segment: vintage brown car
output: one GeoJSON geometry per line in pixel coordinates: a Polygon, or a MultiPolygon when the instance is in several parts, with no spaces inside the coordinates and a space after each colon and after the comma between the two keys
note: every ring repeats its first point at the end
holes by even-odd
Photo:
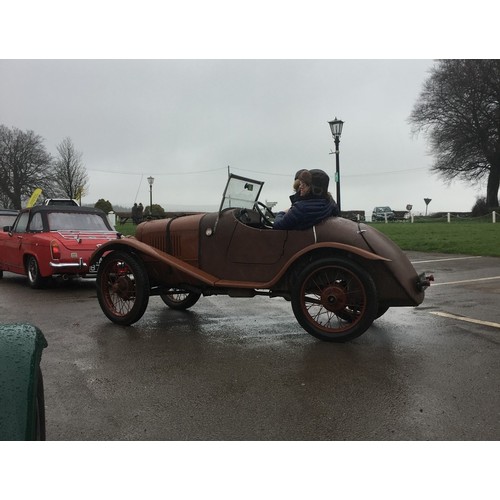
{"type": "Polygon", "coordinates": [[[218,212],[192,214],[140,223],[134,238],[123,238],[106,243],[96,250],[91,258],[91,264],[100,262],[96,281],[98,300],[105,315],[116,324],[129,325],[139,320],[145,312],[150,295],[159,295],[167,306],[174,309],[186,309],[194,305],[201,296],[224,295],[247,298],[259,295],[283,298],[290,301],[297,321],[308,332],[321,340],[341,342],[357,337],[366,331],[375,319],[394,306],[416,306],[422,302],[431,277],[419,276],[406,256],[392,241],[372,227],[339,217],[332,217],[307,230],[272,230],[273,215],[270,209],[257,200],[264,183],[231,174],[218,212]]]}

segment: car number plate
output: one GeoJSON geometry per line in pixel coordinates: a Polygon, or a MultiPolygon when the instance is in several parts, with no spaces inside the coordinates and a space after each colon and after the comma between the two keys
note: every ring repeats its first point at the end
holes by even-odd
{"type": "Polygon", "coordinates": [[[98,271],[99,266],[102,259],[100,259],[100,260],[91,265],[89,269],[89,273],[97,273],[98,271]]]}

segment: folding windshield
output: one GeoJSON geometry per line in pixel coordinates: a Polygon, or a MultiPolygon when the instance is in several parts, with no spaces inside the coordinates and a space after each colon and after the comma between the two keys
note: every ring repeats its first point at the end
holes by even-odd
{"type": "Polygon", "coordinates": [[[250,179],[231,174],[230,174],[223,197],[220,208],[220,212],[226,208],[243,208],[252,209],[255,203],[258,199],[264,182],[250,179]]]}

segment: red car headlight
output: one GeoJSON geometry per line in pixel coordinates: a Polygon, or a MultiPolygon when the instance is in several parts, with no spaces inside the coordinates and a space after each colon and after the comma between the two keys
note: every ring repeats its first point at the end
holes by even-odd
{"type": "Polygon", "coordinates": [[[51,253],[53,259],[60,259],[61,257],[61,252],[59,244],[59,242],[55,240],[52,240],[50,245],[51,253]]]}

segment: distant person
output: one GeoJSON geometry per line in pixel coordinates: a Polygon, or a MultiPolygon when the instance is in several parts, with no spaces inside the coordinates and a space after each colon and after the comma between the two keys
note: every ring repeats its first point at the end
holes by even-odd
{"type": "Polygon", "coordinates": [[[283,230],[302,230],[307,229],[319,223],[330,216],[339,216],[339,210],[337,205],[328,191],[329,181],[329,177],[323,170],[317,169],[305,170],[299,174],[298,195],[290,209],[278,213],[274,222],[273,228],[283,230]]]}
{"type": "Polygon", "coordinates": [[[138,222],[142,222],[143,218],[143,213],[144,209],[142,203],[139,203],[138,207],[137,216],[138,218],[138,222]]]}
{"type": "Polygon", "coordinates": [[[138,207],[137,203],[134,203],[131,213],[133,223],[136,224],[138,224],[138,207]]]}

